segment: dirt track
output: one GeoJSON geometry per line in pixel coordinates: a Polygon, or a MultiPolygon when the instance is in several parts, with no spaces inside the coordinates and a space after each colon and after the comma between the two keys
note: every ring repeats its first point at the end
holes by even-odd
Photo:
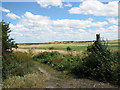
{"type": "Polygon", "coordinates": [[[38,70],[51,79],[47,81],[46,80],[47,86],[48,84],[47,88],[118,88],[114,86],[109,84],[110,83],[104,83],[100,82],[87,79],[83,79],[75,78],[71,77],[73,78],[65,79],[66,78],[62,79],[58,78],[48,73],[45,69],[40,67],[41,66],[37,66],[38,70]]]}

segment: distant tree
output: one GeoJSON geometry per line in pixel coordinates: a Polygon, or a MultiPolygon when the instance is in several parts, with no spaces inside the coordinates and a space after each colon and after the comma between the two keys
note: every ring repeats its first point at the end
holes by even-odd
{"type": "Polygon", "coordinates": [[[9,52],[13,52],[12,51],[13,46],[14,48],[18,48],[17,44],[15,44],[15,41],[12,41],[15,39],[11,38],[10,37],[10,33],[11,31],[9,27],[9,23],[7,23],[3,21],[1,22],[0,23],[1,27],[2,25],[2,41],[1,39],[2,43],[2,55],[5,53],[9,52]]]}

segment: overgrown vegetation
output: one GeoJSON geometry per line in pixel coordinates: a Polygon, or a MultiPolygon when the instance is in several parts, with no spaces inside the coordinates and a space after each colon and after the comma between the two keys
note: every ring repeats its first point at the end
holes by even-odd
{"type": "Polygon", "coordinates": [[[100,42],[95,41],[93,45],[88,46],[87,50],[82,56],[80,55],[72,56],[71,54],[65,55],[63,55],[57,52],[46,52],[40,53],[32,58],[34,59],[34,60],[41,63],[47,64],[59,71],[68,71],[68,72],[76,75],[77,77],[82,78],[86,78],[93,79],[104,82],[108,82],[115,85],[120,85],[120,61],[118,60],[119,56],[120,53],[118,51],[114,52],[112,52],[108,49],[106,44],[103,44],[100,42]]]}
{"type": "Polygon", "coordinates": [[[32,57],[33,54],[31,49],[30,48],[29,53],[23,52],[14,52],[13,53],[12,48],[16,48],[17,49],[18,47],[13,40],[15,40],[9,37],[10,35],[11,29],[10,31],[9,24],[2,21],[1,23],[0,21],[0,23],[2,26],[2,75],[3,83],[2,81],[3,87],[4,88],[33,88],[31,87],[35,88],[39,87],[40,88],[45,88],[47,86],[44,80],[48,80],[43,78],[47,78],[42,75],[44,74],[36,73],[37,71],[35,68],[32,57]]]}
{"type": "Polygon", "coordinates": [[[32,58],[34,59],[34,60],[42,63],[50,65],[52,67],[53,67],[59,71],[62,71],[66,69],[69,69],[69,65],[72,64],[73,60],[75,60],[75,58],[77,59],[78,58],[74,57],[71,55],[63,55],[58,52],[42,52],[44,53],[40,53],[32,58]]]}
{"type": "Polygon", "coordinates": [[[21,52],[15,52],[10,55],[12,56],[5,55],[7,56],[4,56],[3,60],[2,64],[3,62],[3,67],[2,71],[3,69],[2,73],[3,79],[5,79],[9,77],[16,76],[23,76],[28,73],[32,72],[32,68],[33,64],[32,65],[33,61],[32,63],[32,58],[30,54],[21,52]]]}
{"type": "Polygon", "coordinates": [[[13,53],[12,48],[18,48],[17,44],[15,44],[14,39],[10,38],[10,33],[11,31],[9,27],[9,23],[3,22],[4,21],[0,22],[0,23],[2,26],[2,74],[3,80],[4,80],[10,77],[15,76],[24,76],[26,74],[31,72],[32,64],[32,59],[31,55],[27,53],[18,52],[14,52],[13,53]]]}
{"type": "Polygon", "coordinates": [[[73,73],[80,77],[88,78],[93,79],[100,81],[107,82],[111,82],[109,83],[120,85],[120,84],[119,82],[120,78],[118,74],[120,74],[119,66],[120,64],[119,57],[120,53],[118,52],[112,52],[108,49],[106,45],[102,45],[101,42],[99,42],[95,41],[95,43],[87,48],[88,51],[84,58],[82,58],[81,62],[80,62],[71,70],[72,72],[73,73]]]}

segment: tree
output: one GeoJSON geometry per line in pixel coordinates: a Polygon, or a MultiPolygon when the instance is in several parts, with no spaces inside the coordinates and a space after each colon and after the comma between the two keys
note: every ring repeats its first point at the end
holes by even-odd
{"type": "Polygon", "coordinates": [[[15,41],[12,41],[15,39],[11,38],[10,37],[10,33],[11,31],[9,27],[9,23],[7,23],[3,21],[1,22],[0,23],[1,27],[2,25],[2,54],[3,56],[5,52],[6,53],[10,52],[11,54],[13,46],[14,48],[18,48],[17,44],[15,44],[15,41]]]}

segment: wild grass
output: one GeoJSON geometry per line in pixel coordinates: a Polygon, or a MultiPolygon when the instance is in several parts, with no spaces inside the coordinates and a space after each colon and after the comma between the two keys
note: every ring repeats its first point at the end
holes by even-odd
{"type": "Polygon", "coordinates": [[[16,76],[10,77],[3,82],[3,88],[46,88],[47,87],[47,83],[46,85],[45,81],[50,79],[46,77],[42,74],[38,73],[31,73],[33,74],[28,74],[24,75],[24,78],[19,77],[21,76],[16,76]]]}
{"type": "Polygon", "coordinates": [[[2,65],[3,67],[2,71],[3,69],[2,73],[3,79],[5,79],[9,77],[16,76],[23,76],[28,73],[32,72],[33,63],[32,58],[32,57],[29,53],[23,52],[13,52],[12,54],[8,55],[8,54],[3,57],[2,65]]]}
{"type": "Polygon", "coordinates": [[[14,52],[10,55],[8,55],[4,56],[3,61],[3,73],[2,71],[3,75],[3,88],[46,88],[47,86],[48,85],[44,82],[49,79],[50,78],[48,78],[41,73],[40,72],[37,67],[36,67],[34,62],[32,58],[33,52],[32,54],[32,50],[28,50],[30,51],[28,53],[24,52],[14,52]]]}

